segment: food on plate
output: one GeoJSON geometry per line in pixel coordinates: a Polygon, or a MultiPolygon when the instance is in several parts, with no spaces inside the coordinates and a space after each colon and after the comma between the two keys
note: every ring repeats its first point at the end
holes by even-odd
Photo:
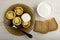
{"type": "Polygon", "coordinates": [[[40,21],[36,20],[35,23],[34,31],[37,32],[43,33],[43,34],[47,33],[51,31],[57,30],[58,29],[58,25],[55,19],[56,18],[52,18],[44,21],[40,21]]]}
{"type": "Polygon", "coordinates": [[[19,17],[15,17],[12,22],[13,22],[14,25],[20,25],[21,23],[21,18],[19,17]]]}
{"type": "Polygon", "coordinates": [[[5,15],[6,18],[9,19],[13,19],[16,15],[14,11],[7,11],[5,15]]]}
{"type": "Polygon", "coordinates": [[[22,26],[25,28],[31,27],[30,26],[30,21],[28,22],[22,22],[22,26]]]}
{"type": "Polygon", "coordinates": [[[31,16],[27,13],[24,13],[21,17],[22,21],[23,19],[22,24],[24,28],[28,28],[30,25],[31,16]]]}
{"type": "Polygon", "coordinates": [[[55,19],[56,18],[52,18],[48,20],[49,22],[49,31],[53,31],[58,29],[58,25],[55,19]]]}
{"type": "Polygon", "coordinates": [[[29,13],[25,13],[23,12],[23,8],[19,6],[16,7],[12,10],[14,11],[8,11],[6,14],[6,18],[11,19],[13,20],[11,20],[13,24],[17,26],[21,25],[22,27],[26,28],[30,27],[31,23],[31,15],[29,13]]]}
{"type": "Polygon", "coordinates": [[[47,33],[48,31],[48,22],[46,21],[35,21],[35,25],[34,30],[35,32],[39,32],[43,34],[47,33]]]}
{"type": "Polygon", "coordinates": [[[16,7],[14,10],[17,15],[22,15],[23,13],[23,8],[21,7],[16,7]]]}
{"type": "Polygon", "coordinates": [[[24,22],[27,22],[31,20],[31,16],[27,13],[24,13],[21,17],[24,22]]]}

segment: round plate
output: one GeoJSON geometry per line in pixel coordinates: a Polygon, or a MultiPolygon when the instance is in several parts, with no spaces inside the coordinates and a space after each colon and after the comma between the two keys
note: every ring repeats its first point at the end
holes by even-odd
{"type": "MultiPolygon", "coordinates": [[[[32,30],[34,23],[35,19],[34,18],[34,12],[30,7],[23,4],[15,4],[11,6],[6,10],[5,14],[6,14],[7,11],[12,10],[16,7],[19,6],[23,8],[24,12],[25,13],[29,13],[31,16],[31,24],[29,28],[26,28],[26,29],[20,26],[19,25],[20,29],[21,29],[27,32],[30,32],[32,30]]],[[[12,34],[20,36],[18,35],[25,35],[20,31],[18,31],[18,30],[7,25],[7,24],[9,21],[8,19],[7,21],[7,17],[6,19],[4,14],[4,22],[5,26],[9,33],[10,32],[12,34]]]]}

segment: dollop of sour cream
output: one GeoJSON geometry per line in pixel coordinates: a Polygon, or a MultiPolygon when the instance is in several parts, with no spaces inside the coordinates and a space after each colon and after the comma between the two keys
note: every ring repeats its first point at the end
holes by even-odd
{"type": "Polygon", "coordinates": [[[27,22],[31,20],[31,16],[27,13],[24,13],[21,18],[23,18],[21,19],[25,22],[27,22]]]}

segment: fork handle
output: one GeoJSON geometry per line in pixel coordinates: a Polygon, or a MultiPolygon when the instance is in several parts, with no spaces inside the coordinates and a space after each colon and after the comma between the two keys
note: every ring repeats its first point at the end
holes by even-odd
{"type": "Polygon", "coordinates": [[[22,32],[30,38],[34,37],[30,34],[22,30],[17,27],[18,30],[22,32]]]}

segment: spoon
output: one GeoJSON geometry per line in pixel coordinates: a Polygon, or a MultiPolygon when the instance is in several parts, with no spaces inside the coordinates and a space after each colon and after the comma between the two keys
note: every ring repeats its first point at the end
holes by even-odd
{"type": "Polygon", "coordinates": [[[20,31],[30,38],[34,37],[30,34],[26,32],[21,29],[18,29],[20,28],[15,25],[13,25],[11,21],[7,23],[7,25],[16,29],[20,31]]]}

